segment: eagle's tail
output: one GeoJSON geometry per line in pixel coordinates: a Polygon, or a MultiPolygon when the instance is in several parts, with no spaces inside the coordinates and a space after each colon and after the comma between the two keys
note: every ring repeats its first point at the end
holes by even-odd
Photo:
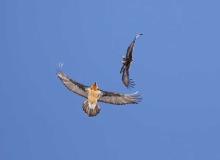
{"type": "Polygon", "coordinates": [[[100,111],[101,109],[100,110],[98,103],[94,105],[96,106],[94,106],[88,102],[88,100],[86,100],[85,102],[84,100],[83,107],[83,111],[90,117],[96,116],[100,111]]]}

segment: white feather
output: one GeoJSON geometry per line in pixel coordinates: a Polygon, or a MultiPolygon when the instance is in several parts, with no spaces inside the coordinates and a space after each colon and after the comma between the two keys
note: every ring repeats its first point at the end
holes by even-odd
{"type": "Polygon", "coordinates": [[[88,103],[89,105],[90,110],[91,109],[95,109],[96,104],[95,103],[91,104],[93,103],[88,103]]]}

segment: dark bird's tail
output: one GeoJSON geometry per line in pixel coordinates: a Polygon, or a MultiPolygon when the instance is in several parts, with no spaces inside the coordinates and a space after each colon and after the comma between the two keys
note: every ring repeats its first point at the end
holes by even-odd
{"type": "Polygon", "coordinates": [[[98,103],[94,106],[93,106],[90,104],[89,103],[87,99],[85,102],[84,100],[83,107],[83,111],[90,117],[96,116],[100,111],[101,109],[99,107],[98,103]]]}

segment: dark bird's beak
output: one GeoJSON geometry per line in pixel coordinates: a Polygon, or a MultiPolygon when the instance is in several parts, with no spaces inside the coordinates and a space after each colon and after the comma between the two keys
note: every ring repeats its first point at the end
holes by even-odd
{"type": "Polygon", "coordinates": [[[137,33],[134,40],[138,39],[139,37],[143,35],[143,33],[137,33]]]}

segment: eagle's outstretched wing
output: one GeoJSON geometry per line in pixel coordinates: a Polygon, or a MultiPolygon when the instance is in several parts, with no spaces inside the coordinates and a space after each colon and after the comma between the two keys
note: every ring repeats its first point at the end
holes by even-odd
{"type": "Polygon", "coordinates": [[[129,88],[129,87],[133,87],[135,84],[133,80],[129,78],[129,71],[131,63],[133,60],[133,52],[136,40],[139,36],[144,35],[140,33],[141,34],[137,34],[134,39],[128,47],[127,50],[125,58],[124,56],[122,62],[123,64],[121,68],[120,73],[122,73],[122,81],[125,86],[129,88]]]}
{"type": "Polygon", "coordinates": [[[113,104],[119,105],[132,104],[136,104],[140,102],[141,101],[141,97],[137,93],[129,94],[124,94],[112,92],[109,92],[101,90],[102,94],[99,100],[101,102],[113,104]]]}
{"type": "Polygon", "coordinates": [[[58,77],[63,83],[67,88],[68,89],[73,92],[77,94],[86,98],[87,98],[87,94],[86,89],[88,86],[86,86],[75,81],[71,79],[66,75],[62,72],[58,72],[57,75],[58,77]]]}

